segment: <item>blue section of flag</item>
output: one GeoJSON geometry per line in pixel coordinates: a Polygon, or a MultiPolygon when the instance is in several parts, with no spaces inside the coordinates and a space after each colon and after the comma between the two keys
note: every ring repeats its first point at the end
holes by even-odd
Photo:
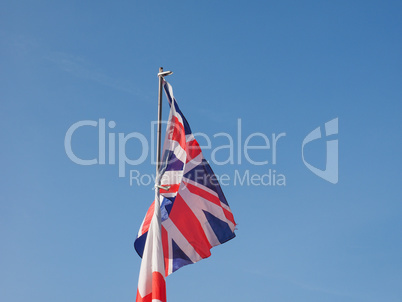
{"type": "Polygon", "coordinates": [[[232,231],[227,223],[221,220],[205,210],[203,211],[207,219],[207,220],[212,228],[220,243],[223,243],[235,237],[235,235],[232,231]]]}
{"type": "Polygon", "coordinates": [[[168,219],[169,215],[170,212],[173,205],[173,201],[175,200],[171,200],[167,198],[163,198],[163,200],[161,204],[161,221],[168,219]]]}
{"type": "Polygon", "coordinates": [[[145,243],[147,238],[147,234],[149,233],[144,233],[144,234],[137,238],[134,242],[134,247],[139,256],[142,258],[145,245],[145,243]]]}
{"type": "Polygon", "coordinates": [[[165,167],[164,171],[173,171],[182,170],[184,165],[184,163],[177,158],[173,151],[166,151],[166,157],[163,162],[168,164],[165,167]]]}
{"type": "Polygon", "coordinates": [[[207,161],[203,159],[202,163],[184,175],[184,177],[190,179],[195,182],[208,188],[217,193],[221,202],[228,204],[220,186],[218,180],[215,175],[207,161]]]}
{"type": "Polygon", "coordinates": [[[189,258],[179,247],[174,240],[172,240],[173,258],[173,272],[180,268],[181,267],[193,263],[189,258]]]}

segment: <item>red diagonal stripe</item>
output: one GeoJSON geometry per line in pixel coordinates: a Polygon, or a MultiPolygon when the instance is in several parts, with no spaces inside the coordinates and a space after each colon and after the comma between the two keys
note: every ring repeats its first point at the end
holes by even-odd
{"type": "Polygon", "coordinates": [[[197,141],[195,139],[187,143],[186,146],[187,158],[187,162],[191,161],[193,159],[198,156],[201,152],[201,149],[197,141]]]}
{"type": "Polygon", "coordinates": [[[233,214],[229,211],[227,209],[223,208],[223,210],[225,217],[235,225],[237,224],[235,223],[233,214]]]}
{"type": "Polygon", "coordinates": [[[168,133],[168,139],[176,141],[179,143],[183,150],[187,150],[186,149],[185,131],[183,126],[175,116],[173,116],[171,122],[170,127],[167,133],[168,133]]]}
{"type": "Polygon", "coordinates": [[[234,224],[236,224],[234,220],[233,214],[228,210],[222,207],[220,200],[217,196],[210,193],[197,186],[190,184],[186,182],[186,186],[190,192],[196,195],[200,196],[205,199],[221,207],[223,210],[225,217],[234,224]]]}
{"type": "Polygon", "coordinates": [[[172,221],[195,250],[203,259],[211,255],[210,250],[212,247],[209,242],[199,221],[192,211],[183,199],[179,193],[176,198],[171,212],[169,216],[172,221]]]}
{"type": "Polygon", "coordinates": [[[221,204],[219,199],[217,196],[210,193],[204,190],[199,187],[186,182],[185,183],[186,186],[190,192],[196,195],[198,195],[207,200],[219,206],[221,206],[221,204]]]}

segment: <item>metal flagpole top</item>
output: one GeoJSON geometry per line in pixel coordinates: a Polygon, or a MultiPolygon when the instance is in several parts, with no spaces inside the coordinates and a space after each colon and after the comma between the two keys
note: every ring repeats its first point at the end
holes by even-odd
{"type": "Polygon", "coordinates": [[[162,77],[162,78],[166,76],[168,76],[174,73],[171,71],[163,71],[163,67],[160,67],[158,75],[158,77],[162,77]]]}

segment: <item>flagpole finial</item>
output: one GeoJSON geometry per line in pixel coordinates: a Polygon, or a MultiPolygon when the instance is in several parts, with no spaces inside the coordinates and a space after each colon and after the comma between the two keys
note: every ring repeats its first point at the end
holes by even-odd
{"type": "Polygon", "coordinates": [[[164,67],[160,67],[159,70],[158,77],[162,77],[162,78],[166,76],[168,76],[174,73],[171,71],[165,71],[164,73],[163,68],[164,67]]]}

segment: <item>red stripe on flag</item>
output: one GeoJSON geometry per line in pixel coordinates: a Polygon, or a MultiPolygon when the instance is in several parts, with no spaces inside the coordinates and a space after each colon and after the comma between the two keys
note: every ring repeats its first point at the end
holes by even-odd
{"type": "Polygon", "coordinates": [[[176,141],[179,143],[183,150],[185,150],[186,146],[186,142],[185,131],[183,126],[175,116],[173,116],[171,122],[172,122],[170,128],[167,133],[169,134],[168,139],[176,141]]]}
{"type": "Polygon", "coordinates": [[[138,289],[137,290],[136,302],[151,302],[155,299],[159,300],[163,302],[166,302],[166,285],[165,280],[161,273],[157,272],[153,272],[152,275],[152,292],[147,295],[143,297],[141,297],[141,296],[138,289]]]}
{"type": "Polygon", "coordinates": [[[197,186],[190,184],[186,182],[186,186],[191,193],[200,196],[205,199],[221,207],[223,210],[225,217],[234,224],[236,225],[233,214],[228,210],[222,207],[221,203],[218,197],[208,192],[197,186]]]}
{"type": "Polygon", "coordinates": [[[223,208],[224,213],[225,217],[235,225],[237,224],[235,223],[233,214],[229,211],[227,209],[223,208]]]}
{"type": "Polygon", "coordinates": [[[187,162],[191,161],[193,159],[198,156],[201,152],[201,149],[197,141],[195,139],[187,143],[186,147],[187,157],[187,162]]]}
{"type": "Polygon", "coordinates": [[[180,184],[163,184],[160,189],[160,193],[174,193],[178,191],[180,184]],[[169,187],[169,189],[164,189],[166,188],[169,187]],[[164,188],[162,187],[166,187],[164,188]]]}
{"type": "Polygon", "coordinates": [[[209,242],[199,221],[192,211],[180,195],[177,195],[171,212],[169,217],[172,221],[195,250],[202,258],[208,258],[211,254],[210,250],[212,247],[209,242]]]}
{"type": "Polygon", "coordinates": [[[222,206],[218,197],[204,190],[199,187],[186,182],[185,183],[186,186],[192,194],[198,195],[207,200],[219,206],[222,206]]]}
{"type": "Polygon", "coordinates": [[[157,272],[153,272],[152,275],[152,299],[157,299],[163,302],[166,302],[166,286],[164,277],[161,273],[157,272]]]}
{"type": "Polygon", "coordinates": [[[142,297],[141,296],[138,289],[137,290],[136,302],[152,302],[152,293],[147,295],[148,296],[142,297]]]}

